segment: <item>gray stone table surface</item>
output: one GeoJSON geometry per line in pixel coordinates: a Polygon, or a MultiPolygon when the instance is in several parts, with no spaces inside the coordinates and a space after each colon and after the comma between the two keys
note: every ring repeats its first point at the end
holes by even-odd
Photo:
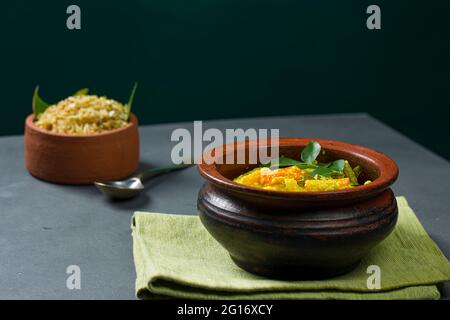
{"type": "MultiPolygon", "coordinates": [[[[133,263],[130,224],[132,213],[137,210],[182,214],[196,214],[196,197],[202,181],[195,167],[154,179],[147,187],[143,195],[128,202],[112,202],[107,200],[92,186],[66,186],[47,183],[36,179],[29,175],[24,166],[22,136],[0,137],[0,299],[134,299],[135,272],[133,263]],[[66,270],[69,265],[78,265],[81,269],[81,290],[68,290],[66,286],[66,270]]],[[[396,195],[405,195],[424,226],[446,255],[450,258],[450,167],[450,163],[366,114],[343,114],[339,115],[299,116],[206,121],[203,127],[228,128],[280,128],[280,135],[288,137],[314,137],[341,140],[371,147],[390,155],[400,167],[400,176],[393,189],[396,195]]],[[[174,129],[184,127],[193,130],[191,123],[180,123],[144,126],[140,127],[142,167],[161,165],[170,161],[171,148],[176,144],[169,140],[174,129]]],[[[449,288],[448,282],[443,288],[444,298],[448,298],[449,288]]]]}

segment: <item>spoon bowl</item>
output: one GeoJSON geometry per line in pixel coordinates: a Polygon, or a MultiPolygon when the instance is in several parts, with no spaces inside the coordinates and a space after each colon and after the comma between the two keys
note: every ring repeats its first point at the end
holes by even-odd
{"type": "Polygon", "coordinates": [[[134,197],[138,195],[143,189],[144,191],[144,186],[141,180],[136,177],[128,179],[119,181],[115,181],[95,182],[95,186],[106,195],[111,198],[122,199],[129,199],[134,197]]]}
{"type": "Polygon", "coordinates": [[[149,178],[177,170],[183,169],[192,166],[191,164],[182,164],[178,165],[173,165],[162,167],[150,169],[143,172],[133,177],[124,180],[112,181],[97,181],[93,184],[104,194],[108,197],[113,199],[117,199],[121,200],[130,199],[137,196],[145,189],[143,181],[149,178]]]}

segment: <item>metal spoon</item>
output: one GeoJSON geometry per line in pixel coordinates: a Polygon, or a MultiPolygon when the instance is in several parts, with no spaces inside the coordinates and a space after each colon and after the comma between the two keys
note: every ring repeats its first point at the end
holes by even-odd
{"type": "Polygon", "coordinates": [[[112,181],[99,181],[94,183],[97,188],[104,194],[109,197],[115,199],[129,199],[134,197],[138,195],[144,188],[143,181],[153,177],[173,171],[183,169],[192,166],[192,164],[181,164],[179,165],[173,165],[155,168],[146,170],[135,176],[124,180],[112,181]]]}

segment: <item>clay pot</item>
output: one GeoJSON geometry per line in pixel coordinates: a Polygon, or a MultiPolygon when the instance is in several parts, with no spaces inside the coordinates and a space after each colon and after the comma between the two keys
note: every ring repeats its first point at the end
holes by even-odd
{"type": "MultiPolygon", "coordinates": [[[[207,180],[198,195],[198,208],[201,221],[214,238],[229,252],[231,257],[236,264],[249,272],[273,278],[290,279],[317,279],[335,276],[349,271],[356,267],[363,256],[384,239],[393,229],[397,220],[397,204],[393,192],[389,188],[398,176],[398,169],[393,160],[381,153],[365,147],[329,140],[313,139],[319,142],[326,153],[319,156],[319,161],[324,162],[339,159],[347,159],[352,166],[359,165],[364,169],[361,181],[368,179],[374,181],[367,185],[339,191],[311,192],[287,192],[264,190],[233,183],[232,179],[257,166],[248,164],[248,149],[259,147],[256,141],[235,144],[232,151],[226,145],[215,149],[203,157],[221,158],[225,154],[243,149],[246,151],[246,164],[199,164],[199,172],[207,180]]],[[[311,139],[283,138],[280,141],[280,155],[298,159],[301,151],[311,139]]]]}
{"type": "Polygon", "coordinates": [[[25,164],[30,173],[37,178],[51,182],[65,184],[91,184],[96,181],[121,179],[130,175],[137,169],[139,162],[139,146],[138,123],[137,118],[131,113],[129,124],[124,127],[107,132],[85,135],[73,135],[52,133],[34,126],[34,115],[28,116],[25,123],[25,164]]]}

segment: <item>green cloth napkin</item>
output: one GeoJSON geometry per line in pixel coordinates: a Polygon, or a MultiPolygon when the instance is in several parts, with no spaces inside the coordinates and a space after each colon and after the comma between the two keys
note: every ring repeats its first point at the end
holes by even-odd
{"type": "Polygon", "coordinates": [[[373,249],[355,270],[350,273],[330,279],[317,281],[287,281],[273,280],[253,275],[241,269],[234,264],[226,251],[205,229],[197,216],[136,212],[132,218],[133,250],[137,276],[136,285],[136,293],[139,298],[156,298],[171,297],[193,299],[438,299],[440,295],[436,284],[450,280],[450,263],[426,232],[420,223],[404,197],[398,197],[399,213],[398,223],[392,234],[379,245],[373,249]],[[367,288],[367,268],[371,265],[378,265],[381,270],[381,290],[371,290],[367,288]]]}

